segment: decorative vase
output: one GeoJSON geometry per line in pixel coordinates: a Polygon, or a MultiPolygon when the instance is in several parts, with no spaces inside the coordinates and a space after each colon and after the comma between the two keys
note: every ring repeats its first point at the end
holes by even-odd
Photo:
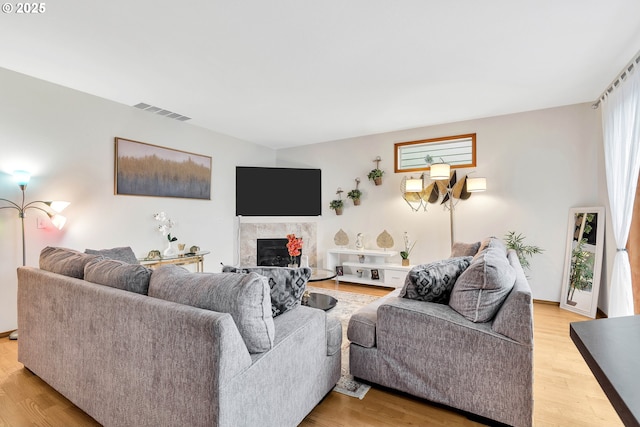
{"type": "Polygon", "coordinates": [[[410,264],[410,260],[407,258],[403,258],[402,261],[402,266],[409,266],[410,264]]]}
{"type": "Polygon", "coordinates": [[[165,257],[174,256],[178,253],[176,243],[175,241],[173,242],[168,242],[168,246],[167,247],[163,252],[163,254],[165,257]]]}

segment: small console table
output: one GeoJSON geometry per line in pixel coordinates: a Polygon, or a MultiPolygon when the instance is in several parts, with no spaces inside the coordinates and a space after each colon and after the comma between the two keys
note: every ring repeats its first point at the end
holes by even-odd
{"type": "Polygon", "coordinates": [[[335,279],[338,281],[397,288],[403,286],[407,274],[412,266],[406,266],[384,262],[388,258],[397,255],[398,251],[374,250],[338,249],[332,249],[327,251],[326,265],[329,270],[336,271],[336,267],[342,267],[342,276],[339,272],[335,279]],[[362,274],[357,274],[359,269],[362,274]]]}
{"type": "Polygon", "coordinates": [[[140,264],[153,269],[157,268],[163,265],[173,264],[176,265],[183,265],[196,264],[196,272],[204,272],[204,256],[210,253],[210,251],[201,251],[191,255],[184,254],[186,255],[178,256],[178,255],[159,258],[140,258],[139,260],[140,264]]]}

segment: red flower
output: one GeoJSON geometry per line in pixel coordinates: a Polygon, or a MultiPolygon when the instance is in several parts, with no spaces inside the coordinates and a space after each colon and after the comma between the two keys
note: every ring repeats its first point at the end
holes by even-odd
{"type": "Polygon", "coordinates": [[[300,255],[303,244],[302,238],[296,238],[295,234],[289,234],[285,237],[287,237],[288,241],[286,245],[288,252],[291,257],[295,257],[300,255]]]}

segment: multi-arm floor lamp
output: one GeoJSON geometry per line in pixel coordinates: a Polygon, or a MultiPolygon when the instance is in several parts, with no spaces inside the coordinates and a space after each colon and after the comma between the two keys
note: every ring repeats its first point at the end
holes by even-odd
{"type": "MultiPolygon", "coordinates": [[[[30,173],[23,171],[14,171],[13,176],[19,187],[22,193],[22,199],[21,203],[16,203],[4,198],[0,198],[0,202],[5,202],[7,206],[0,206],[0,209],[16,209],[21,222],[22,248],[22,266],[26,265],[25,227],[24,224],[25,212],[29,209],[35,209],[44,213],[50,218],[53,225],[61,230],[66,222],[66,218],[58,214],[60,212],[69,205],[69,202],[57,201],[33,201],[25,204],[25,191],[30,178],[30,173]]],[[[18,331],[15,331],[10,335],[10,339],[18,339],[18,331]]]]}

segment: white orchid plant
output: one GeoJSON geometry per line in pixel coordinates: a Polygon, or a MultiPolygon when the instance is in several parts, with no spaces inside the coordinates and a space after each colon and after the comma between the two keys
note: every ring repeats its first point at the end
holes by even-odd
{"type": "Polygon", "coordinates": [[[402,259],[408,259],[411,252],[416,242],[411,243],[409,239],[407,231],[406,233],[405,231],[403,236],[405,249],[405,250],[400,252],[400,254],[402,259]]]}
{"type": "Polygon", "coordinates": [[[174,221],[166,216],[165,212],[161,212],[153,215],[154,219],[161,223],[157,226],[157,230],[163,234],[163,236],[167,236],[169,242],[177,241],[177,237],[172,237],[170,232],[171,228],[175,225],[174,221]]]}

